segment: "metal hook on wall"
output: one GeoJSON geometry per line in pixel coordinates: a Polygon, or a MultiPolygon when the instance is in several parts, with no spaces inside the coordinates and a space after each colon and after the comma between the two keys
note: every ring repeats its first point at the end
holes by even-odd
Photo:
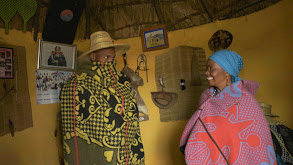
{"type": "Polygon", "coordinates": [[[138,76],[139,75],[139,71],[145,71],[146,73],[146,78],[148,83],[148,75],[147,71],[149,70],[147,67],[147,57],[143,54],[142,54],[138,56],[137,61],[137,68],[135,72],[138,76]]]}

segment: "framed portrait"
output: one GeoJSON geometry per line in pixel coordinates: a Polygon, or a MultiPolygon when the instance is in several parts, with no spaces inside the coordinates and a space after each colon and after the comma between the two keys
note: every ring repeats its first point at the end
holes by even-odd
{"type": "Polygon", "coordinates": [[[161,49],[168,48],[169,46],[168,41],[167,30],[165,25],[162,25],[154,27],[151,28],[143,29],[141,32],[142,47],[144,52],[149,51],[161,49]]]}
{"type": "Polygon", "coordinates": [[[0,47],[0,78],[3,79],[10,79],[14,78],[14,61],[13,50],[12,48],[8,48],[0,47]]]}
{"type": "Polygon", "coordinates": [[[40,69],[51,69],[56,70],[73,71],[75,70],[76,64],[77,50],[76,45],[65,44],[61,43],[50,42],[40,39],[39,42],[38,59],[38,63],[37,68],[40,69]]]}

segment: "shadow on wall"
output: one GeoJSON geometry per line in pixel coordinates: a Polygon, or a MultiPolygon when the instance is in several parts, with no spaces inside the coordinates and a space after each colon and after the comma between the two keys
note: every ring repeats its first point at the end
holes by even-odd
{"type": "Polygon", "coordinates": [[[13,164],[17,165],[22,164],[19,159],[18,157],[19,156],[15,154],[18,153],[15,148],[6,148],[5,152],[1,153],[0,152],[0,156],[1,164],[5,165],[5,164],[9,165],[7,164],[13,164]],[[16,150],[13,150],[14,149],[16,150]]]}
{"type": "Polygon", "coordinates": [[[187,121],[179,123],[177,122],[175,123],[177,124],[172,127],[164,127],[165,129],[164,131],[160,131],[160,132],[157,139],[158,139],[158,142],[155,144],[159,144],[162,146],[158,148],[160,155],[162,155],[163,158],[165,158],[165,155],[168,157],[168,163],[166,162],[163,164],[174,165],[185,165],[184,156],[183,152],[182,154],[179,148],[180,140],[181,136],[187,121]]]}

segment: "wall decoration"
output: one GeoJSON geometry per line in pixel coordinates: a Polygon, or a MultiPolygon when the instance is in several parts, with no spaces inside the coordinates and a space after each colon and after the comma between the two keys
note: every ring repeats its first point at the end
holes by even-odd
{"type": "Polygon", "coordinates": [[[142,47],[144,52],[149,51],[162,49],[170,47],[169,46],[168,41],[167,30],[165,25],[161,25],[154,27],[145,29],[141,31],[141,33],[142,47]]]}
{"type": "Polygon", "coordinates": [[[231,44],[233,40],[233,37],[231,33],[225,30],[219,30],[217,31],[213,34],[208,42],[209,49],[214,52],[215,52],[222,49],[227,49],[231,44]]]}
{"type": "MultiPolygon", "coordinates": [[[[16,132],[21,131],[25,129],[33,126],[30,97],[28,85],[27,69],[26,56],[26,51],[25,47],[24,47],[3,43],[0,45],[11,53],[10,50],[12,50],[13,54],[13,78],[7,79],[0,79],[0,137],[8,133],[12,136],[17,136],[16,132]]],[[[6,52],[6,58],[7,56],[7,51],[6,52]]]]}
{"type": "Polygon", "coordinates": [[[200,48],[185,46],[179,46],[166,52],[156,56],[155,63],[155,77],[157,89],[158,91],[162,91],[162,85],[163,83],[165,93],[173,93],[177,94],[178,98],[177,102],[173,102],[176,98],[175,96],[169,95],[169,97],[163,97],[164,93],[160,92],[162,94],[153,96],[156,100],[153,100],[155,105],[159,106],[160,117],[160,121],[164,122],[178,120],[185,120],[190,118],[193,114],[198,104],[201,93],[209,86],[208,82],[205,75],[206,65],[206,56],[204,50],[200,48]],[[161,79],[163,77],[164,80],[162,84],[161,79]],[[195,64],[194,60],[198,60],[195,64]],[[185,84],[182,84],[183,79],[185,84]],[[183,85],[184,85],[184,90],[183,90],[183,85]],[[193,76],[198,75],[200,76],[193,76]],[[200,83],[193,83],[198,82],[200,83]]]}
{"type": "Polygon", "coordinates": [[[17,10],[19,14],[22,18],[24,22],[23,31],[26,31],[26,25],[29,19],[33,17],[33,16],[36,12],[37,8],[37,4],[36,0],[17,0],[16,6],[17,8],[17,10]]]}
{"type": "Polygon", "coordinates": [[[75,70],[76,62],[76,56],[77,52],[76,45],[72,45],[59,43],[50,42],[41,40],[39,40],[38,62],[38,69],[51,69],[56,70],[73,71],[75,70]]]}
{"type": "Polygon", "coordinates": [[[46,70],[36,70],[35,74],[36,88],[37,104],[45,104],[56,103],[60,103],[59,97],[61,89],[65,83],[71,76],[73,72],[56,71],[46,70]]]}
{"type": "Polygon", "coordinates": [[[0,78],[12,78],[14,77],[13,68],[14,64],[13,66],[13,49],[11,48],[2,48],[4,47],[0,48],[0,78]]]}
{"type": "Polygon", "coordinates": [[[9,32],[9,24],[10,20],[14,17],[17,11],[17,9],[16,4],[17,0],[1,0],[0,11],[0,18],[2,18],[5,24],[5,33],[8,34],[9,32]]]}
{"type": "Polygon", "coordinates": [[[151,94],[152,100],[155,105],[161,109],[168,109],[172,107],[176,104],[178,99],[178,95],[176,93],[170,92],[165,92],[164,90],[165,86],[163,82],[163,77],[160,76],[159,78],[159,82],[162,88],[163,89],[159,92],[151,92],[151,94]]]}
{"type": "Polygon", "coordinates": [[[136,74],[139,75],[139,71],[145,71],[146,73],[146,79],[148,83],[148,70],[149,70],[147,66],[147,58],[144,54],[140,54],[137,59],[137,69],[135,71],[136,74]]]}
{"type": "Polygon", "coordinates": [[[125,65],[122,71],[125,75],[129,78],[130,84],[134,93],[135,98],[136,100],[137,106],[139,113],[139,121],[145,121],[149,120],[149,116],[147,110],[147,108],[144,101],[139,92],[138,89],[139,86],[143,86],[144,84],[143,79],[133,70],[127,66],[127,58],[126,54],[127,53],[123,54],[124,64],[125,65]]]}
{"type": "MultiPolygon", "coordinates": [[[[83,10],[85,6],[86,1],[84,0],[51,0],[47,11],[42,34],[42,38],[46,41],[62,43],[68,44],[72,44],[74,40],[79,21],[83,12],[83,10]]],[[[85,30],[84,28],[81,30],[85,30]]],[[[89,2],[88,0],[87,3],[89,2]]]]}

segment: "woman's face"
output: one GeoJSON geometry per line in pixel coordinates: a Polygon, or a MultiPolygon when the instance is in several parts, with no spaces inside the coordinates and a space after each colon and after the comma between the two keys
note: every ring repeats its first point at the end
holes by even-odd
{"type": "Polygon", "coordinates": [[[113,48],[104,48],[106,49],[102,49],[91,53],[90,56],[91,60],[95,62],[102,62],[100,63],[107,62],[112,62],[114,60],[115,56],[115,49],[113,48]]]}
{"type": "Polygon", "coordinates": [[[227,80],[231,79],[230,75],[215,62],[213,60],[209,59],[207,63],[207,71],[205,73],[209,82],[210,86],[216,87],[221,90],[223,90],[227,85],[227,80]]]}

